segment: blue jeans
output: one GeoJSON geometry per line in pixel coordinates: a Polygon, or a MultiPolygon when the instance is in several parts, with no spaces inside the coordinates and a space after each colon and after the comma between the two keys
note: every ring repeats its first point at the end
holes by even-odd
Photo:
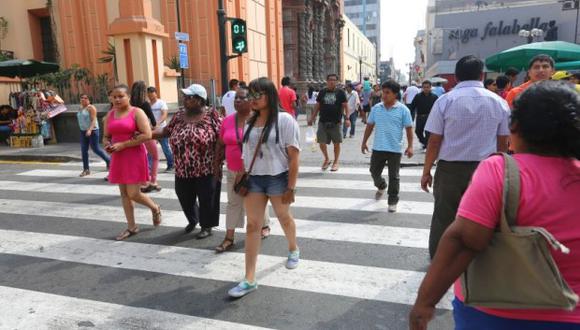
{"type": "Polygon", "coordinates": [[[94,129],[90,137],[85,136],[86,131],[80,131],[81,152],[83,163],[83,170],[89,170],[89,160],[88,151],[90,146],[94,153],[101,157],[106,163],[108,168],[110,162],[110,158],[100,146],[99,143],[100,140],[99,129],[94,129]]]}
{"type": "MultiPolygon", "coordinates": [[[[355,110],[349,117],[350,124],[350,135],[352,138],[355,134],[355,127],[358,114],[355,110]]],[[[348,128],[345,123],[344,121],[343,124],[343,137],[345,137],[347,136],[348,128]]]]}
{"type": "Polygon", "coordinates": [[[10,136],[11,130],[9,126],[7,125],[0,125],[0,142],[2,142],[6,140],[10,136]]]}
{"type": "Polygon", "coordinates": [[[497,330],[512,330],[516,329],[527,330],[565,330],[580,329],[580,324],[559,322],[537,321],[512,319],[494,316],[465,305],[456,298],[453,301],[453,312],[456,330],[486,330],[490,329],[497,330]]]}
{"type": "Polygon", "coordinates": [[[268,196],[279,196],[284,194],[288,188],[288,172],[284,172],[274,176],[268,175],[250,175],[249,180],[248,191],[251,193],[259,193],[264,194],[268,196]]]}
{"type": "Polygon", "coordinates": [[[167,137],[166,137],[159,140],[160,144],[161,144],[162,150],[166,158],[167,162],[167,167],[169,168],[173,168],[174,166],[174,162],[172,152],[169,146],[168,139],[167,137]]]}

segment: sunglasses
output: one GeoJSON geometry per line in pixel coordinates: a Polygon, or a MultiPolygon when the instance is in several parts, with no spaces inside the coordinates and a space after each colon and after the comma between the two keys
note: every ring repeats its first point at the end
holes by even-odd
{"type": "Polygon", "coordinates": [[[235,100],[239,100],[244,101],[248,100],[248,96],[235,96],[235,100]]]}
{"type": "Polygon", "coordinates": [[[202,98],[197,95],[184,95],[184,100],[201,100],[199,101],[203,100],[202,98]]]}
{"type": "Polygon", "coordinates": [[[252,92],[254,93],[249,92],[247,98],[250,100],[257,100],[261,98],[261,97],[266,94],[262,92],[252,92]]]}

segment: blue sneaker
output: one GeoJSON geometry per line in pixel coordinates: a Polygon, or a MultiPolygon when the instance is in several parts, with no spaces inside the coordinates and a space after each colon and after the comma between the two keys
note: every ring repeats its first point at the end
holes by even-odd
{"type": "Polygon", "coordinates": [[[297,250],[293,251],[290,252],[286,263],[286,268],[289,269],[293,269],[297,268],[299,261],[300,256],[300,252],[297,248],[297,250]]]}
{"type": "Polygon", "coordinates": [[[245,279],[242,281],[236,286],[228,291],[229,296],[234,298],[238,298],[242,297],[255,290],[258,288],[257,281],[252,284],[250,283],[245,279]]]}

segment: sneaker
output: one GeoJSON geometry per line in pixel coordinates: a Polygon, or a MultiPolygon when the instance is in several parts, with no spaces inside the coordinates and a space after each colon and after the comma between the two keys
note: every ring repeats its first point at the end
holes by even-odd
{"type": "Polygon", "coordinates": [[[297,250],[293,251],[290,252],[286,263],[286,268],[289,269],[293,269],[297,268],[299,261],[300,256],[300,252],[297,248],[297,250]]]}
{"type": "Polygon", "coordinates": [[[198,239],[204,239],[212,235],[212,229],[211,227],[209,228],[202,228],[200,232],[195,236],[198,239]]]}
{"type": "Polygon", "coordinates": [[[388,212],[393,213],[397,211],[397,204],[390,204],[392,205],[388,205],[388,212]]]}
{"type": "Polygon", "coordinates": [[[375,194],[375,198],[376,200],[380,200],[384,194],[385,193],[385,189],[378,189],[375,194]]]}
{"type": "Polygon", "coordinates": [[[196,223],[192,224],[191,223],[187,225],[184,230],[186,234],[188,234],[194,231],[196,226],[196,223]]]}
{"type": "Polygon", "coordinates": [[[169,167],[167,168],[166,168],[165,172],[168,173],[173,173],[174,171],[174,167],[169,167]]]}
{"type": "Polygon", "coordinates": [[[257,289],[258,287],[257,282],[251,283],[244,279],[243,281],[242,281],[236,286],[228,291],[228,295],[233,298],[240,298],[257,289]]]}

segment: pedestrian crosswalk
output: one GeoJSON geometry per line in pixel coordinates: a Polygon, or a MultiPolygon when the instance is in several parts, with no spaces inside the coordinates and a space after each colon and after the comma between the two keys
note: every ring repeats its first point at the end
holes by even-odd
{"type": "MultiPolygon", "coordinates": [[[[56,166],[31,166],[0,175],[0,301],[14,311],[0,318],[0,328],[73,328],[84,322],[99,328],[194,328],[198,329],[265,328],[372,328],[405,329],[406,317],[428,265],[428,228],[433,206],[432,196],[419,190],[420,168],[401,169],[401,199],[397,213],[388,213],[386,200],[374,201],[374,189],[367,167],[342,167],[338,173],[323,172],[317,167],[301,166],[298,184],[298,196],[292,210],[296,217],[297,235],[303,256],[299,268],[291,271],[284,268],[286,245],[282,229],[274,217],[271,237],[264,241],[258,264],[259,291],[238,301],[229,301],[226,291],[244,276],[243,230],[238,230],[235,250],[218,255],[212,250],[223,238],[227,195],[222,191],[220,226],[209,240],[197,240],[181,231],[186,223],[173,189],[173,174],[160,173],[158,179],[164,190],[150,194],[163,208],[163,225],[155,229],[151,225],[151,211],[141,207],[136,208],[136,220],[142,230],[140,234],[120,243],[112,238],[126,225],[117,187],[104,182],[104,166],[92,165],[93,175],[80,179],[73,163],[56,166]]],[[[451,292],[437,305],[440,311],[433,325],[433,329],[450,327],[451,292]]]]}

